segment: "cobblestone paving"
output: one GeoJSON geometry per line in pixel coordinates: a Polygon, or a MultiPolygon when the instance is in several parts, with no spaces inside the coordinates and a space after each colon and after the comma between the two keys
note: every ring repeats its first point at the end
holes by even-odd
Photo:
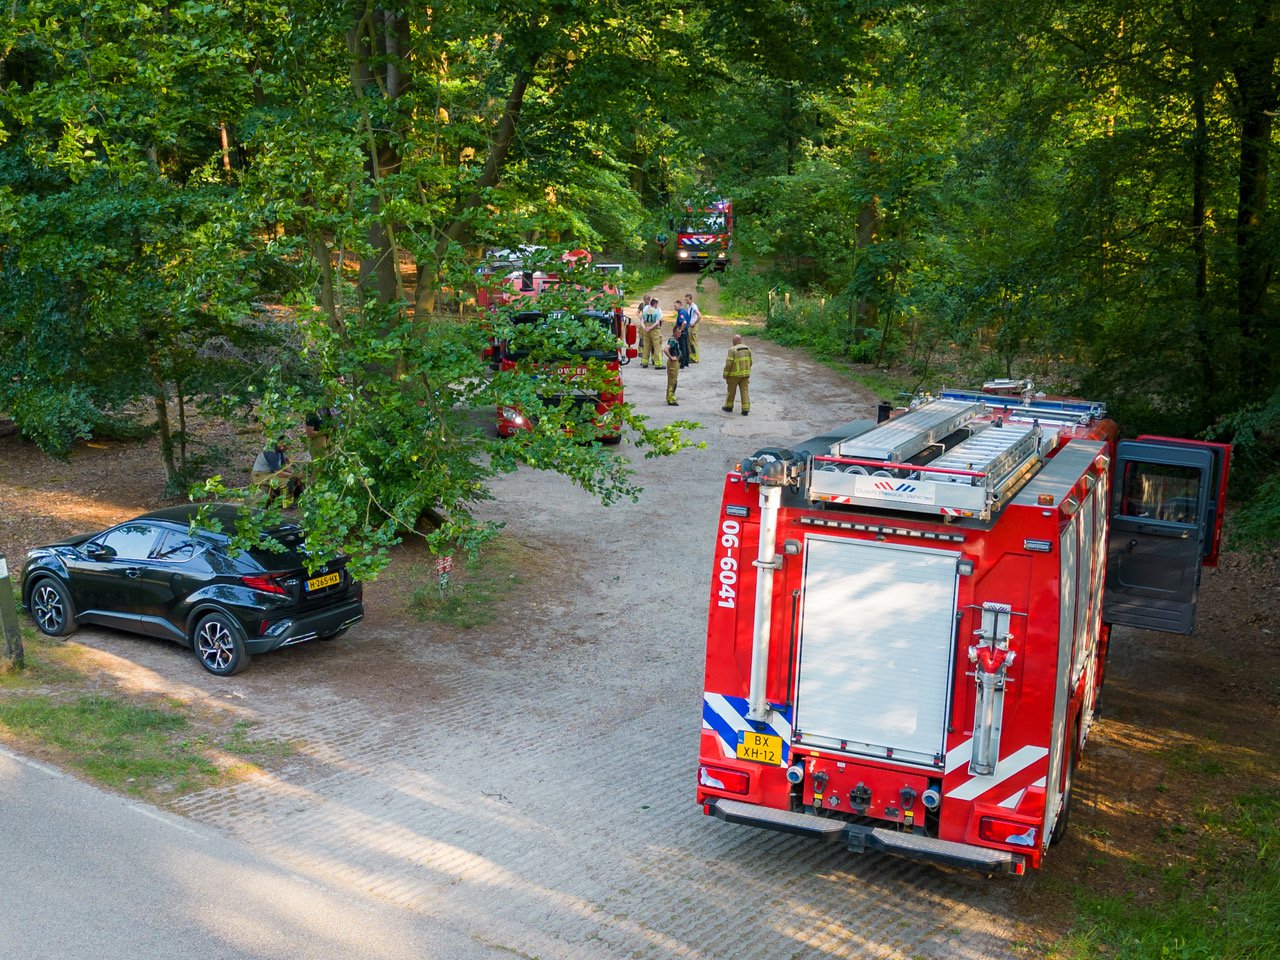
{"type": "MultiPolygon", "coordinates": [[[[707,446],[662,462],[635,459],[646,492],[641,502],[605,510],[550,475],[525,470],[501,483],[493,512],[516,538],[554,560],[557,577],[521,585],[495,643],[430,625],[362,626],[343,642],[260,657],[248,673],[210,691],[234,698],[258,723],[252,735],[297,739],[301,750],[278,774],[185,798],[177,809],[271,853],[301,875],[400,905],[428,923],[447,922],[506,955],[531,958],[972,958],[1024,956],[1011,915],[1016,884],[873,854],[856,857],[838,848],[703,817],[693,802],[711,544],[724,468],[736,458],[871,413],[871,405],[828,372],[757,341],[751,418],[722,414],[720,370],[729,328],[718,325],[704,334],[704,362],[682,373],[679,409],[662,404],[663,374],[628,368],[627,394],[660,421],[676,413],[704,424],[693,435],[707,446]]],[[[171,660],[189,682],[191,660],[175,654],[171,660]]]]}

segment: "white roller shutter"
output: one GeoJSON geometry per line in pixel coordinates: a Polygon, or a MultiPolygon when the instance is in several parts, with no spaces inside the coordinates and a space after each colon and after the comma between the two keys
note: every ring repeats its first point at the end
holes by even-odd
{"type": "Polygon", "coordinates": [[[806,546],[795,727],[801,743],[935,767],[944,755],[954,646],[958,552],[810,535],[806,546]]]}

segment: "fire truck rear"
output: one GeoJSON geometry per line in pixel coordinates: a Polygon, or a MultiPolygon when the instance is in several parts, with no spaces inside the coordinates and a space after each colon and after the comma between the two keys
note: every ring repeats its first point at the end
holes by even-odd
{"type": "Polygon", "coordinates": [[[1216,562],[1230,452],[1225,446],[1162,438],[1117,442],[1117,428],[1097,402],[1035,399],[1028,391],[1021,400],[988,393],[948,392],[882,422],[854,422],[788,449],[763,449],[727,475],[717,533],[710,606],[697,801],[719,819],[841,843],[854,852],[873,850],[993,872],[1025,873],[1067,829],[1076,766],[1096,713],[1112,624],[1191,633],[1201,566],[1216,562]]]}

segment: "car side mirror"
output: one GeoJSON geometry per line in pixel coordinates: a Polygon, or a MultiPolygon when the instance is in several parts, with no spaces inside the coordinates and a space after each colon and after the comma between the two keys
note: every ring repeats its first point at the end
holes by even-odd
{"type": "Polygon", "coordinates": [[[85,552],[88,557],[93,560],[111,560],[117,555],[114,549],[100,543],[91,543],[86,548],[85,552]]]}

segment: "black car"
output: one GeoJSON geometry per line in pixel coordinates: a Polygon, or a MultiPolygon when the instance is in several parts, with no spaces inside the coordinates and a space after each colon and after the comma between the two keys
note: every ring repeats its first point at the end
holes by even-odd
{"type": "Polygon", "coordinates": [[[191,648],[207,671],[226,677],[244,670],[253,655],[313,639],[334,640],[363,617],[362,586],[348,574],[344,557],[308,573],[303,552],[303,530],[294,523],[272,528],[268,534],[286,549],[282,552],[262,548],[237,551],[229,546],[239,508],[222,503],[206,509],[225,532],[190,528],[199,506],[191,504],[154,511],[97,533],[76,536],[29,551],[23,566],[22,602],[40,630],[51,637],[69,635],[79,623],[91,623],[173,640],[191,648]]]}

